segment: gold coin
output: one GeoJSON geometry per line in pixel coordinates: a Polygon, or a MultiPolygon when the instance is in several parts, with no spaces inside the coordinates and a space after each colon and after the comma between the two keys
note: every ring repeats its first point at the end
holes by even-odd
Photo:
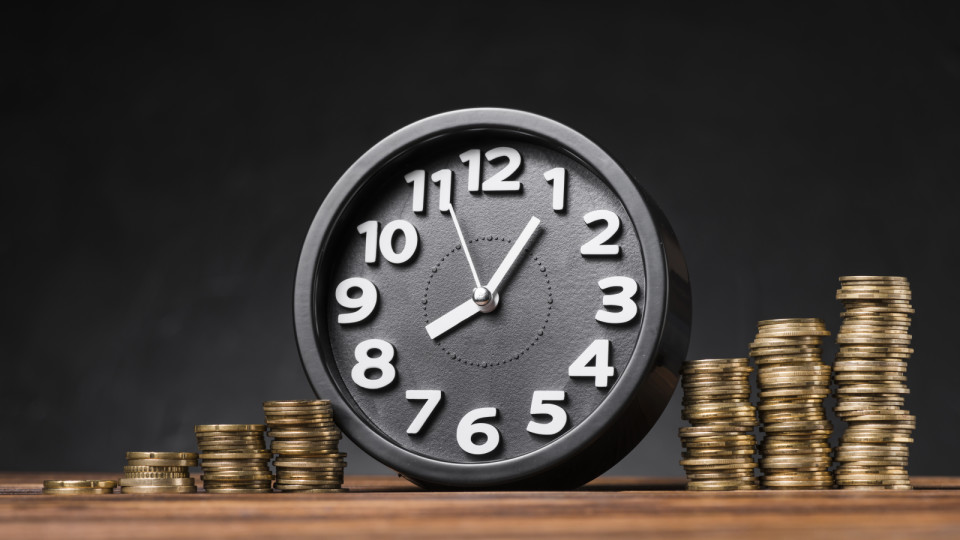
{"type": "Polygon", "coordinates": [[[278,459],[274,463],[275,467],[281,468],[288,467],[286,468],[309,469],[319,469],[329,467],[329,465],[308,460],[284,459],[278,459]]]}
{"type": "Polygon", "coordinates": [[[241,494],[264,493],[272,493],[273,489],[268,487],[266,488],[240,488],[222,487],[220,488],[205,488],[205,493],[216,494],[241,494]]]}
{"type": "Polygon", "coordinates": [[[820,386],[811,386],[813,387],[795,388],[788,388],[769,390],[760,390],[759,395],[761,400],[773,398],[802,396],[810,398],[816,397],[821,399],[826,398],[829,394],[829,388],[820,386]]]}
{"type": "Polygon", "coordinates": [[[43,487],[48,488],[56,488],[77,489],[81,488],[98,489],[114,489],[117,485],[117,480],[43,480],[43,487]]]}
{"type": "Polygon", "coordinates": [[[897,276],[878,276],[856,275],[851,275],[849,276],[840,276],[838,280],[842,283],[847,282],[859,282],[866,281],[887,282],[891,281],[900,282],[908,282],[907,277],[897,276]]]}
{"type": "Polygon", "coordinates": [[[183,478],[188,478],[190,473],[184,472],[124,472],[124,478],[147,479],[183,478]]]}
{"type": "Polygon", "coordinates": [[[199,463],[195,460],[176,460],[154,459],[130,459],[126,461],[128,466],[170,467],[196,467],[199,463]]]}
{"type": "Polygon", "coordinates": [[[768,433],[805,431],[831,430],[832,426],[829,421],[823,420],[821,421],[808,421],[786,422],[779,422],[767,424],[763,426],[763,430],[768,433]]]}
{"type": "Polygon", "coordinates": [[[120,479],[119,483],[121,487],[142,486],[193,486],[195,483],[193,478],[135,478],[125,477],[120,479]]]}
{"type": "Polygon", "coordinates": [[[759,368],[758,375],[787,374],[798,373],[821,374],[829,374],[831,371],[831,367],[824,364],[814,363],[804,363],[806,364],[786,365],[772,365],[759,368]]]}
{"type": "Polygon", "coordinates": [[[838,360],[835,365],[835,371],[838,376],[845,376],[848,374],[889,374],[892,376],[903,376],[906,371],[906,362],[874,362],[858,361],[838,360]]]}
{"type": "Polygon", "coordinates": [[[783,318],[777,319],[762,320],[757,323],[759,327],[774,325],[810,324],[823,325],[824,321],[819,318],[783,318]]]}
{"type": "Polygon", "coordinates": [[[314,478],[319,476],[342,475],[344,469],[343,464],[340,465],[314,469],[301,469],[281,467],[278,471],[277,476],[279,478],[314,478]]]}
{"type": "Polygon", "coordinates": [[[837,395],[850,394],[908,394],[910,389],[901,384],[890,383],[892,384],[852,384],[840,385],[837,390],[837,395]]]}
{"type": "Polygon", "coordinates": [[[290,407],[294,408],[306,406],[308,407],[317,406],[330,407],[332,403],[328,400],[273,400],[271,401],[264,401],[261,405],[265,408],[283,408],[290,407]]]}
{"type": "Polygon", "coordinates": [[[297,490],[298,493],[345,493],[350,490],[343,488],[325,488],[323,489],[309,489],[297,490]]]}
{"type": "Polygon", "coordinates": [[[211,441],[216,440],[261,440],[264,436],[264,431],[204,431],[194,433],[197,440],[211,441]]]}
{"type": "Polygon", "coordinates": [[[114,493],[114,488],[65,488],[45,487],[40,491],[45,495],[69,496],[78,495],[105,495],[114,493]]]}
{"type": "Polygon", "coordinates": [[[196,453],[190,452],[145,452],[134,451],[126,453],[126,460],[144,460],[151,459],[173,461],[177,460],[186,461],[193,461],[197,460],[198,456],[196,453]]]}
{"type": "Polygon", "coordinates": [[[753,436],[751,435],[748,443],[740,441],[730,440],[719,438],[712,440],[702,440],[684,441],[684,445],[689,449],[717,448],[732,447],[738,447],[747,444],[755,444],[753,436]]]}
{"type": "Polygon", "coordinates": [[[189,467],[181,466],[124,466],[123,471],[127,473],[157,472],[162,473],[189,473],[189,467]]]}
{"type": "Polygon", "coordinates": [[[253,452],[215,452],[199,454],[205,463],[207,459],[215,460],[234,459],[269,459],[273,457],[271,452],[267,451],[257,451],[253,452]]]}
{"type": "Polygon", "coordinates": [[[262,432],[266,430],[266,426],[261,424],[212,424],[208,425],[195,425],[195,433],[218,432],[262,432]]]}
{"type": "Polygon", "coordinates": [[[754,369],[749,366],[718,366],[710,367],[702,366],[704,367],[693,368],[687,367],[681,370],[682,376],[705,375],[719,376],[740,377],[744,377],[749,375],[754,369]]]}
{"type": "Polygon", "coordinates": [[[907,411],[898,410],[898,411],[885,414],[864,414],[853,416],[848,419],[848,422],[899,422],[901,421],[915,423],[916,417],[907,411]]]}
{"type": "Polygon", "coordinates": [[[203,481],[203,486],[206,488],[229,487],[257,488],[268,487],[272,484],[273,478],[268,479],[225,479],[221,480],[215,479],[207,479],[203,481]]]}
{"type": "Polygon", "coordinates": [[[121,486],[121,493],[126,494],[173,494],[196,493],[198,488],[194,485],[183,485],[179,486],[121,486]]]}
{"type": "Polygon", "coordinates": [[[896,443],[909,444],[914,442],[913,438],[900,435],[883,435],[879,434],[863,435],[857,435],[853,436],[846,434],[842,438],[842,442],[865,442],[888,443],[896,443]]]}

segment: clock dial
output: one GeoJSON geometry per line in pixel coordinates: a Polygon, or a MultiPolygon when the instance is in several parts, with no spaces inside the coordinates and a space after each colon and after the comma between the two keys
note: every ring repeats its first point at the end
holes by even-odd
{"type": "MultiPolygon", "coordinates": [[[[638,239],[619,198],[596,174],[569,156],[534,142],[509,137],[465,136],[427,146],[375,175],[357,198],[357,208],[342,218],[333,245],[339,256],[326,283],[330,296],[350,285],[349,302],[326,303],[327,323],[338,377],[366,420],[396,443],[431,458],[461,463],[512,458],[540,449],[587,418],[617,382],[617,376],[631,356],[639,334],[644,287],[643,257],[638,239]],[[496,310],[484,314],[472,299],[478,280],[486,286],[515,245],[521,252],[498,286],[496,310]],[[481,422],[498,430],[497,444],[484,444],[485,434],[476,434],[469,445],[457,444],[461,421],[476,410],[489,413],[481,422]],[[607,359],[611,376],[598,386],[595,377],[569,374],[571,365],[589,348],[607,359]],[[432,339],[427,328],[465,303],[471,316],[432,339]],[[414,434],[408,429],[424,408],[424,399],[406,399],[410,392],[440,392],[442,397],[414,434]],[[557,421],[550,413],[530,414],[540,393],[549,397],[557,421]],[[525,245],[517,246],[518,238],[535,216],[539,221],[525,245]],[[453,207],[466,243],[461,243],[449,206],[453,207]],[[470,191],[471,173],[478,169],[478,189],[470,191]],[[390,362],[365,359],[379,352],[391,358],[390,362]],[[556,206],[558,189],[564,204],[556,206]],[[351,321],[370,311],[361,322],[351,321]],[[475,279],[467,253],[477,272],[475,279]]],[[[590,374],[596,359],[580,368],[590,374]]]]}
{"type": "Polygon", "coordinates": [[[686,348],[686,320],[668,321],[685,301],[686,279],[664,255],[679,254],[657,211],[646,206],[639,191],[605,154],[579,135],[546,119],[515,111],[474,110],[438,116],[400,131],[358,161],[326,199],[306,241],[297,283],[298,336],[305,367],[319,395],[334,401],[342,428],[365,449],[413,479],[429,484],[483,487],[524,482],[553,467],[576,467],[566,484],[603,471],[635,444],[659,414],[676,382],[677,348],[686,348]],[[477,126],[476,115],[517,121],[524,125],[477,126]]]}

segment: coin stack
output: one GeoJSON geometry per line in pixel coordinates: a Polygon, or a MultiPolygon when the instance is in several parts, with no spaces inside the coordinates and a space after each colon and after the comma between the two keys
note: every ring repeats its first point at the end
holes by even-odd
{"type": "Polygon", "coordinates": [[[112,494],[118,483],[113,480],[44,480],[42,493],[52,495],[85,495],[112,494]]]}
{"type": "Polygon", "coordinates": [[[765,437],[760,446],[762,481],[764,487],[776,489],[827,489],[833,487],[833,478],[829,469],[831,465],[831,449],[828,440],[833,428],[824,415],[823,400],[829,395],[830,367],[821,362],[821,339],[829,334],[822,320],[814,318],[760,320],[758,333],[749,350],[758,367],[759,401],[758,407],[765,437]]]}
{"type": "Polygon", "coordinates": [[[684,394],[682,415],[692,426],[680,428],[680,436],[686,450],[680,463],[686,471],[689,490],[741,490],[757,488],[754,456],[756,445],[754,431],[757,425],[755,408],[750,402],[751,387],[748,377],[752,370],[747,358],[705,359],[689,361],[684,364],[682,375],[684,394]]]}
{"type": "Polygon", "coordinates": [[[197,489],[194,480],[190,475],[189,468],[197,466],[197,454],[189,452],[126,452],[127,464],[124,468],[124,475],[119,481],[121,493],[132,494],[196,493],[197,489]]]}
{"type": "Polygon", "coordinates": [[[906,385],[906,362],[913,352],[909,330],[913,309],[911,305],[911,290],[908,280],[901,277],[841,276],[837,299],[844,304],[843,323],[837,337],[839,348],[834,370],[837,387],[837,416],[849,423],[837,450],[836,461],[840,464],[836,471],[838,486],[847,489],[911,489],[907,468],[909,451],[916,418],[903,409],[905,394],[910,393],[906,385]]]}
{"type": "Polygon", "coordinates": [[[339,453],[340,431],[333,420],[331,403],[325,400],[309,401],[268,401],[263,404],[269,436],[273,438],[271,450],[278,455],[274,463],[276,470],[276,489],[286,492],[323,492],[328,493],[345,491],[342,487],[346,453],[339,453]]]}
{"type": "Polygon", "coordinates": [[[258,424],[215,424],[194,426],[200,452],[203,486],[207,493],[271,493],[273,476],[269,464],[272,454],[267,450],[264,439],[265,426],[258,424]]]}

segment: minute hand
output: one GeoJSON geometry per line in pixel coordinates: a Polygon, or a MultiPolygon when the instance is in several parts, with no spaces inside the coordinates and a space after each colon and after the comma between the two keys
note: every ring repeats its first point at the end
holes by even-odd
{"type": "Polygon", "coordinates": [[[504,279],[518,258],[525,246],[529,241],[541,221],[534,216],[530,220],[515,242],[510,250],[486,286],[493,296],[498,290],[504,279]]]}

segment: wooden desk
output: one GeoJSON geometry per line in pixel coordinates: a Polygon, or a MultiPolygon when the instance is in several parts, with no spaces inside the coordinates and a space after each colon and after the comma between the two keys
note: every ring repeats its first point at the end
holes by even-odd
{"type": "Polygon", "coordinates": [[[119,495],[64,497],[40,495],[41,481],[50,478],[112,478],[118,474],[0,473],[0,539],[39,538],[271,538],[382,537],[451,538],[474,537],[496,538],[548,536],[552,538],[639,537],[758,538],[769,539],[792,538],[960,538],[960,478],[924,477],[913,479],[917,489],[909,492],[773,491],[709,493],[683,491],[682,481],[672,479],[602,478],[580,490],[567,492],[425,492],[398,478],[347,476],[348,494],[190,495],[145,496],[119,495]]]}

